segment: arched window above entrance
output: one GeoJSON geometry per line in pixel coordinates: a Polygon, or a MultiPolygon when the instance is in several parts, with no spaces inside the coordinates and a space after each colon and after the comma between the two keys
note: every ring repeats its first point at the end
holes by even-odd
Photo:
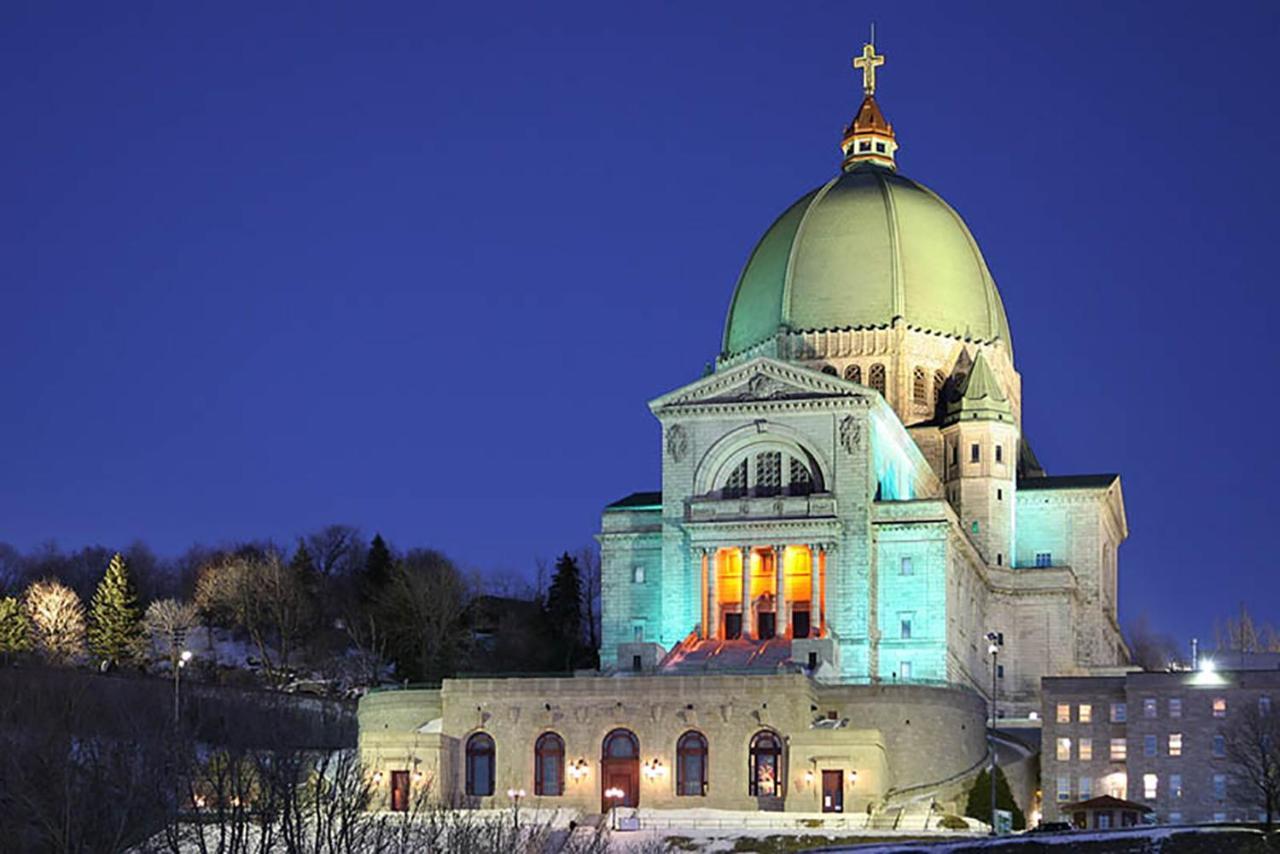
{"type": "Polygon", "coordinates": [[[799,447],[774,443],[762,443],[743,450],[726,466],[722,468],[721,481],[714,489],[714,494],[721,498],[770,497],[785,495],[808,495],[822,490],[820,470],[808,453],[799,447]]]}
{"type": "Polygon", "coordinates": [[[631,731],[624,729],[615,729],[604,738],[602,754],[604,758],[639,758],[639,746],[637,737],[631,731]]]}

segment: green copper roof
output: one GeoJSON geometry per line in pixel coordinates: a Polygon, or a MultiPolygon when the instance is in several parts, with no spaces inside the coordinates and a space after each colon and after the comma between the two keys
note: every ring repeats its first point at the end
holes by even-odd
{"type": "Polygon", "coordinates": [[[756,246],[737,284],[723,337],[723,353],[738,353],[774,335],[782,327],[793,331],[887,326],[900,316],[911,327],[985,341],[998,339],[1011,349],[1011,340],[1002,302],[977,244],[958,214],[930,189],[897,174],[874,166],[859,166],[800,198],[779,217],[756,246]]]}
{"type": "Polygon", "coordinates": [[[965,420],[987,420],[1012,421],[1012,408],[995,375],[980,349],[963,383],[963,387],[955,397],[947,403],[946,416],[948,421],[965,420]]]}

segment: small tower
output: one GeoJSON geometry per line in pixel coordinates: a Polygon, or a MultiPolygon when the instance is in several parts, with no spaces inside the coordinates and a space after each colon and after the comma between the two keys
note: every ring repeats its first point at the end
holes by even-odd
{"type": "Polygon", "coordinates": [[[962,381],[958,392],[947,404],[943,424],[945,486],[948,498],[967,532],[989,565],[1012,566],[1015,537],[1015,492],[1019,433],[1009,401],[980,350],[968,374],[962,381]]]}
{"type": "Polygon", "coordinates": [[[855,116],[845,131],[841,146],[844,155],[843,170],[850,171],[862,164],[871,164],[892,170],[896,169],[895,153],[898,147],[892,126],[885,118],[874,97],[876,82],[876,69],[884,64],[885,56],[876,54],[873,41],[865,43],[862,54],[853,60],[854,68],[862,70],[864,98],[855,116]]]}

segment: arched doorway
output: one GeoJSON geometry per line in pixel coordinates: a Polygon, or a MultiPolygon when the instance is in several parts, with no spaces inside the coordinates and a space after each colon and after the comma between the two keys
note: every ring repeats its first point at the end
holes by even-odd
{"type": "Polygon", "coordinates": [[[638,738],[631,731],[624,729],[615,729],[606,736],[602,745],[601,772],[601,789],[602,811],[607,812],[613,806],[637,807],[639,803],[639,785],[640,757],[638,738]],[[623,793],[621,797],[606,797],[605,791],[617,790],[623,793]]]}

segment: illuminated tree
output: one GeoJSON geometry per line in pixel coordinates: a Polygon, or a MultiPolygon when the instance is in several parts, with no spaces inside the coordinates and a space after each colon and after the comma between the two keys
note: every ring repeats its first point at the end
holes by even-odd
{"type": "Polygon", "coordinates": [[[89,608],[88,639],[90,650],[104,662],[114,666],[136,657],[142,633],[141,617],[126,564],[122,556],[118,553],[112,557],[104,575],[95,592],[89,608]]]}
{"type": "Polygon", "coordinates": [[[188,634],[198,623],[198,615],[194,605],[172,599],[162,599],[154,602],[147,608],[144,620],[144,629],[153,649],[167,659],[173,667],[177,667],[188,634]]]}
{"type": "Polygon", "coordinates": [[[0,597],[0,656],[7,659],[10,655],[31,649],[31,623],[20,602],[16,597],[0,597]]]}
{"type": "Polygon", "coordinates": [[[47,579],[31,584],[24,596],[24,608],[33,630],[34,648],[49,661],[58,664],[70,663],[84,653],[86,628],[84,609],[80,599],[72,589],[55,580],[47,579]]]}

